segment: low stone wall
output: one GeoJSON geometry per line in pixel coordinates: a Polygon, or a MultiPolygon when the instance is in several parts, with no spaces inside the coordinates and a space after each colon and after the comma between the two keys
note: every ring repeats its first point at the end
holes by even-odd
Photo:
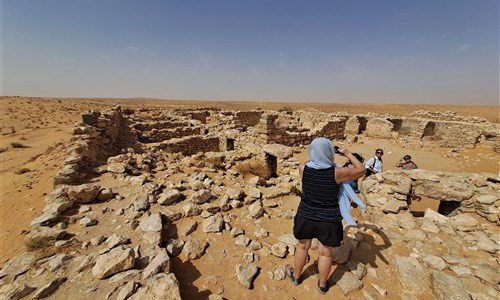
{"type": "Polygon", "coordinates": [[[278,121],[278,114],[263,114],[256,128],[257,133],[263,143],[268,144],[276,143],[290,146],[294,146],[308,144],[316,137],[325,137],[333,140],[344,139],[344,131],[347,118],[333,118],[333,120],[325,121],[316,125],[316,130],[303,130],[296,132],[286,130],[290,128],[294,129],[292,125],[289,125],[288,128],[281,127],[278,121]]]}
{"type": "Polygon", "coordinates": [[[161,122],[135,123],[133,126],[136,130],[141,131],[150,131],[154,129],[159,130],[166,129],[170,129],[182,127],[188,127],[191,125],[187,122],[177,122],[163,121],[165,122],[161,122]]]}
{"type": "Polygon", "coordinates": [[[475,147],[481,135],[482,131],[480,127],[473,124],[466,123],[452,122],[441,122],[437,121],[435,128],[435,135],[437,139],[441,141],[441,145],[444,147],[463,147],[471,149],[475,147]]]}
{"type": "Polygon", "coordinates": [[[476,123],[474,124],[488,123],[487,119],[476,117],[466,116],[460,115],[456,112],[449,111],[445,112],[428,111],[418,110],[406,115],[409,117],[435,120],[448,121],[459,122],[476,123]]]}
{"type": "Polygon", "coordinates": [[[195,154],[199,152],[216,152],[220,151],[220,142],[219,137],[211,137],[207,138],[201,137],[190,137],[188,138],[178,139],[174,139],[166,142],[162,142],[158,147],[160,149],[166,152],[171,153],[181,153],[184,155],[190,155],[195,154]]]}
{"type": "Polygon", "coordinates": [[[101,159],[105,159],[111,155],[116,150],[120,136],[131,133],[123,133],[127,130],[124,125],[121,107],[117,106],[108,111],[102,112],[94,112],[82,114],[83,122],[73,129],[73,135],[71,144],[68,150],[68,156],[65,160],[65,164],[61,171],[54,176],[53,182],[54,186],[61,184],[71,184],[76,183],[87,174],[83,172],[93,166],[101,159]]]}
{"type": "Polygon", "coordinates": [[[178,127],[180,128],[158,130],[154,129],[150,131],[146,132],[139,132],[139,141],[143,143],[154,143],[161,142],[169,140],[176,138],[181,138],[183,137],[202,134],[202,127],[178,127]]]}
{"type": "Polygon", "coordinates": [[[326,123],[320,131],[318,135],[319,136],[328,138],[332,140],[343,140],[345,137],[344,133],[346,124],[347,118],[334,118],[336,119],[326,122],[326,123]]]}
{"type": "Polygon", "coordinates": [[[418,169],[409,171],[391,170],[370,176],[362,182],[361,192],[366,200],[366,204],[379,209],[385,213],[398,213],[404,210],[409,210],[408,203],[422,197],[433,199],[440,202],[438,213],[449,216],[453,216],[460,213],[476,213],[488,220],[500,224],[500,198],[498,194],[498,183],[489,180],[485,176],[478,174],[443,172],[434,172],[418,169]]]}
{"type": "Polygon", "coordinates": [[[247,129],[245,128],[256,126],[260,121],[261,117],[264,112],[262,111],[241,111],[236,113],[236,115],[234,119],[235,127],[238,129],[247,129]]]}
{"type": "Polygon", "coordinates": [[[388,120],[383,118],[373,118],[368,120],[365,133],[367,136],[372,137],[386,139],[391,139],[392,137],[392,133],[394,128],[394,124],[388,120]]]}
{"type": "Polygon", "coordinates": [[[206,111],[202,111],[204,112],[193,112],[188,115],[192,118],[190,119],[199,120],[202,124],[206,124],[207,123],[206,119],[210,116],[210,112],[206,111]]]}
{"type": "Polygon", "coordinates": [[[402,123],[399,129],[395,130],[399,133],[400,136],[409,136],[420,139],[425,136],[430,137],[435,135],[434,127],[435,123],[429,120],[417,119],[402,119],[402,123]]]}

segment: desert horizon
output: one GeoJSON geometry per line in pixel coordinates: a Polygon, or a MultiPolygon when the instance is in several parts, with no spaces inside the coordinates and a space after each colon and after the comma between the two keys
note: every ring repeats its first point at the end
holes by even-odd
{"type": "Polygon", "coordinates": [[[276,110],[282,109],[287,107],[298,110],[310,107],[327,112],[340,111],[344,111],[348,113],[385,113],[392,114],[399,116],[415,110],[425,110],[442,112],[449,111],[455,112],[462,115],[467,115],[485,118],[487,120],[494,123],[500,123],[500,104],[495,106],[489,105],[463,104],[429,104],[407,103],[384,103],[340,102],[300,102],[244,100],[226,100],[222,101],[197,99],[185,100],[133,97],[128,98],[84,97],[47,97],[25,96],[0,96],[0,100],[8,98],[23,98],[35,100],[72,100],[111,104],[109,103],[139,105],[141,104],[166,106],[170,105],[175,106],[181,105],[190,106],[204,106],[208,105],[216,106],[227,109],[247,109],[258,108],[261,106],[276,110]]]}

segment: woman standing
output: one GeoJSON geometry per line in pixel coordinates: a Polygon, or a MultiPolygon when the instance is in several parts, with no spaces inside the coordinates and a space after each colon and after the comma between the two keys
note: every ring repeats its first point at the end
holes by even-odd
{"type": "Polygon", "coordinates": [[[289,265],[285,266],[286,273],[293,285],[301,284],[301,274],[306,263],[312,239],[316,237],[319,241],[318,271],[319,269],[318,291],[324,295],[329,289],[327,282],[331,269],[333,248],[338,247],[343,239],[343,229],[338,197],[340,187],[340,183],[359,179],[365,172],[365,168],[361,162],[346,149],[338,149],[338,153],[348,158],[353,164],[354,168],[335,168],[334,157],[334,147],[328,138],[315,138],[309,148],[309,161],[300,165],[299,169],[302,180],[303,194],[294,221],[293,233],[298,242],[294,259],[295,263],[293,268],[289,265]]]}

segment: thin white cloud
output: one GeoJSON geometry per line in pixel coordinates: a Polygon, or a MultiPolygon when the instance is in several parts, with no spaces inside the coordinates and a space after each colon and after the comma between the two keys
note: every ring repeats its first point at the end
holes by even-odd
{"type": "Polygon", "coordinates": [[[204,52],[199,49],[196,49],[197,54],[200,62],[210,62],[215,60],[215,57],[212,55],[204,52]]]}
{"type": "Polygon", "coordinates": [[[137,47],[131,46],[127,46],[127,49],[133,52],[135,52],[139,51],[139,48],[137,47]]]}
{"type": "Polygon", "coordinates": [[[56,56],[55,55],[54,60],[57,62],[68,63],[72,64],[76,62],[76,59],[70,57],[56,56]]]}
{"type": "Polygon", "coordinates": [[[255,75],[260,75],[262,74],[262,70],[259,68],[251,68],[250,70],[250,74],[255,75]]]}
{"type": "Polygon", "coordinates": [[[463,44],[453,50],[453,52],[457,53],[461,53],[467,51],[472,48],[472,45],[470,44],[463,44]]]}
{"type": "Polygon", "coordinates": [[[157,51],[154,49],[145,49],[144,51],[146,55],[154,57],[157,56],[157,51]]]}
{"type": "Polygon", "coordinates": [[[111,56],[110,55],[100,54],[99,53],[99,57],[105,60],[110,60],[111,58],[111,56]]]}
{"type": "Polygon", "coordinates": [[[285,55],[284,51],[279,51],[277,55],[278,59],[277,64],[279,68],[283,69],[287,67],[287,64],[285,60],[285,55]]]}

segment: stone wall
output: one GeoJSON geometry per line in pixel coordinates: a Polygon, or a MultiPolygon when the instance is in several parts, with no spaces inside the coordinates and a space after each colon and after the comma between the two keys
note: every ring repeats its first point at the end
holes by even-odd
{"type": "Polygon", "coordinates": [[[208,111],[203,111],[201,112],[192,112],[189,114],[191,118],[191,119],[198,120],[203,124],[205,124],[207,123],[207,119],[210,115],[210,112],[208,111]]]}
{"type": "Polygon", "coordinates": [[[139,132],[138,136],[140,142],[145,143],[154,143],[161,142],[176,138],[180,138],[193,135],[198,135],[202,134],[203,128],[199,127],[179,127],[174,129],[166,129],[158,130],[154,129],[150,131],[146,132],[139,132]]]}
{"type": "Polygon", "coordinates": [[[386,119],[382,118],[373,118],[368,120],[365,133],[367,136],[372,137],[386,139],[391,139],[394,126],[394,124],[386,119]]]}
{"type": "Polygon", "coordinates": [[[219,137],[207,137],[209,138],[201,137],[186,137],[188,138],[176,139],[160,143],[158,148],[166,152],[171,153],[181,153],[184,155],[190,155],[195,154],[199,152],[216,152],[220,151],[220,142],[219,137]]]}
{"type": "Polygon", "coordinates": [[[402,119],[402,123],[400,127],[397,131],[400,136],[409,136],[420,139],[426,136],[431,137],[429,136],[434,136],[434,132],[433,128],[434,122],[428,120],[418,119],[402,119]]]}
{"type": "Polygon", "coordinates": [[[477,117],[465,116],[460,115],[456,112],[449,111],[445,112],[427,111],[419,110],[411,113],[406,116],[413,118],[418,118],[436,120],[444,121],[463,122],[479,124],[484,123],[488,123],[487,119],[477,117]]]}
{"type": "Polygon", "coordinates": [[[240,111],[236,113],[234,120],[234,121],[236,128],[242,130],[246,130],[246,128],[255,126],[260,123],[259,122],[263,113],[265,112],[261,111],[240,111]]]}
{"type": "Polygon", "coordinates": [[[207,118],[211,115],[211,111],[219,111],[220,109],[212,107],[199,107],[201,108],[183,109],[177,109],[173,110],[173,112],[181,116],[185,116],[190,118],[191,119],[200,121],[203,125],[207,123],[207,118]]]}
{"type": "Polygon", "coordinates": [[[500,198],[498,194],[498,183],[494,180],[489,180],[486,176],[478,174],[443,172],[435,172],[418,169],[410,171],[391,170],[367,177],[362,183],[361,192],[366,200],[366,204],[379,209],[385,213],[398,213],[404,210],[409,210],[408,203],[415,201],[422,197],[435,200],[440,202],[438,212],[451,217],[460,213],[476,213],[491,222],[500,223],[500,198]]]}
{"type": "Polygon", "coordinates": [[[464,147],[470,149],[474,148],[478,141],[480,137],[482,132],[481,128],[473,124],[457,122],[435,122],[435,133],[436,139],[440,140],[442,147],[464,147]]]}
{"type": "Polygon", "coordinates": [[[189,127],[191,123],[187,122],[179,122],[164,121],[160,122],[138,122],[133,125],[133,129],[134,128],[139,131],[150,131],[154,129],[160,130],[165,129],[169,129],[181,127],[189,127]]]}
{"type": "Polygon", "coordinates": [[[346,124],[347,118],[334,118],[334,120],[331,120],[325,123],[323,127],[315,137],[324,137],[328,138],[332,140],[343,140],[345,137],[344,133],[346,124]]]}
{"type": "Polygon", "coordinates": [[[345,128],[345,132],[343,133],[347,134],[356,135],[361,134],[366,130],[366,126],[368,121],[366,117],[364,116],[350,116],[352,117],[348,117],[348,119],[346,122],[345,128]]]}
{"type": "Polygon", "coordinates": [[[294,146],[308,144],[316,137],[325,137],[333,140],[344,139],[344,132],[347,119],[343,117],[330,118],[330,120],[315,124],[315,130],[308,130],[305,128],[298,128],[293,125],[295,124],[287,124],[287,127],[282,127],[278,120],[279,116],[276,114],[263,114],[256,128],[257,133],[262,143],[267,144],[275,143],[290,146],[294,146]]]}
{"type": "Polygon", "coordinates": [[[53,182],[55,186],[62,184],[71,184],[76,183],[83,177],[87,175],[84,173],[97,164],[99,160],[105,159],[117,151],[118,142],[122,135],[130,135],[130,133],[124,124],[121,107],[117,106],[108,111],[102,112],[95,111],[88,113],[82,114],[83,122],[73,129],[73,135],[71,144],[68,150],[68,156],[62,169],[59,173],[55,175],[53,182]]]}

